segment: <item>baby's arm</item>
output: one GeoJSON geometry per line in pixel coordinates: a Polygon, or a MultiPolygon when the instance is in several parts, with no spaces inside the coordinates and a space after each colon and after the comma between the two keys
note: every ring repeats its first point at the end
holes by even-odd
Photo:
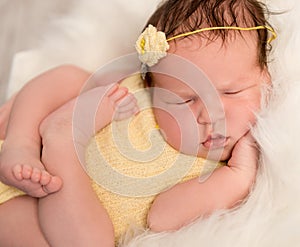
{"type": "Polygon", "coordinates": [[[4,140],[5,139],[6,131],[7,126],[9,117],[14,100],[16,96],[17,95],[14,95],[7,101],[2,105],[0,107],[0,140],[4,140]]]}
{"type": "Polygon", "coordinates": [[[17,95],[14,101],[14,104],[11,112],[5,140],[21,143],[21,142],[26,143],[28,139],[36,144],[38,151],[40,148],[39,126],[41,121],[50,113],[71,99],[78,95],[84,83],[90,75],[89,73],[77,67],[69,65],[65,65],[50,70],[36,77],[26,84],[17,95]]]}
{"type": "MultiPolygon", "coordinates": [[[[38,129],[41,122],[48,114],[69,100],[77,95],[90,74],[74,66],[64,65],[48,71],[33,79],[28,83],[24,87],[17,95],[14,101],[5,135],[5,141],[2,147],[0,159],[0,179],[5,183],[16,187],[26,192],[30,195],[39,197],[48,194],[42,190],[42,186],[52,182],[52,176],[44,171],[44,167],[40,160],[41,141],[38,129]]],[[[56,190],[60,186],[56,186],[56,190]]]]}
{"type": "Polygon", "coordinates": [[[229,160],[228,165],[215,170],[205,182],[200,183],[198,178],[179,184],[168,190],[158,195],[153,204],[148,215],[148,223],[150,228],[155,231],[161,231],[176,230],[201,216],[206,216],[219,209],[226,209],[234,207],[244,199],[248,194],[254,182],[257,168],[258,154],[257,148],[254,140],[249,132],[247,135],[241,138],[234,148],[231,159],[229,160]]]}

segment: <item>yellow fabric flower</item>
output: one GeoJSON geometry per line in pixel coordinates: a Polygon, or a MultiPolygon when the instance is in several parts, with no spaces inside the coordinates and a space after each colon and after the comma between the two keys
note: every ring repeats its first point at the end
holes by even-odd
{"type": "Polygon", "coordinates": [[[169,49],[169,45],[166,39],[165,33],[157,30],[155,27],[150,24],[139,37],[136,43],[136,49],[139,54],[139,58],[142,63],[150,67],[156,64],[159,60],[167,55],[167,50],[169,49]]]}

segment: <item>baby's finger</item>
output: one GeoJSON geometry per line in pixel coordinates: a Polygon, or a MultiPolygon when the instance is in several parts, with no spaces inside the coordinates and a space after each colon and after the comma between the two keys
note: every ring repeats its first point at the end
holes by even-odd
{"type": "Polygon", "coordinates": [[[122,104],[116,106],[115,111],[116,112],[125,112],[133,109],[134,108],[138,107],[138,106],[135,100],[131,101],[125,102],[125,104],[122,103],[122,104]]]}
{"type": "Polygon", "coordinates": [[[126,119],[132,116],[137,114],[139,112],[139,108],[137,106],[127,111],[120,112],[116,112],[116,114],[114,116],[114,120],[118,121],[126,119]]]}
{"type": "Polygon", "coordinates": [[[129,93],[127,95],[116,102],[116,105],[119,106],[126,106],[126,105],[134,103],[136,106],[137,102],[137,101],[133,94],[129,93]]]}
{"type": "Polygon", "coordinates": [[[228,165],[234,167],[239,167],[239,169],[243,169],[249,171],[257,168],[258,154],[259,154],[257,145],[255,140],[250,132],[248,132],[242,137],[240,139],[235,146],[232,152],[232,155],[229,161],[228,160],[228,165]]]}
{"type": "Polygon", "coordinates": [[[244,145],[242,146],[247,147],[253,151],[251,152],[255,152],[259,151],[256,149],[258,148],[257,143],[253,136],[251,132],[250,131],[248,132],[242,137],[240,141],[241,145],[244,145]]]}
{"type": "Polygon", "coordinates": [[[114,93],[119,87],[119,85],[117,84],[112,84],[114,85],[109,85],[110,87],[108,91],[107,90],[107,95],[108,97],[114,93]]]}
{"type": "Polygon", "coordinates": [[[136,103],[137,102],[132,101],[125,105],[120,105],[116,106],[115,112],[126,112],[138,107],[136,103]]]}
{"type": "Polygon", "coordinates": [[[116,102],[120,100],[126,96],[128,92],[128,89],[123,87],[121,88],[119,88],[116,90],[110,95],[107,96],[114,102],[116,102]]]}

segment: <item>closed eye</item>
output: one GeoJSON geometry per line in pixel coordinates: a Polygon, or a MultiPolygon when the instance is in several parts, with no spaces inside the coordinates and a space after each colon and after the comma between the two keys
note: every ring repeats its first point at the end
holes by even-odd
{"type": "Polygon", "coordinates": [[[182,102],[180,102],[174,103],[178,105],[186,104],[190,103],[194,101],[194,99],[189,99],[182,102]]]}
{"type": "Polygon", "coordinates": [[[225,91],[224,94],[227,95],[234,95],[239,93],[243,91],[242,90],[239,90],[235,91],[225,91]]]}
{"type": "Polygon", "coordinates": [[[196,100],[192,98],[190,99],[185,100],[178,102],[180,101],[175,102],[177,101],[171,102],[166,102],[167,104],[176,105],[181,105],[193,103],[193,102],[196,100]]]}

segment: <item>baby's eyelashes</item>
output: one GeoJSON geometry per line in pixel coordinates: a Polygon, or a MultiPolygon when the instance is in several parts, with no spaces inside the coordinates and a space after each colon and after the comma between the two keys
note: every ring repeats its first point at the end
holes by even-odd
{"type": "Polygon", "coordinates": [[[193,103],[194,101],[194,99],[189,99],[187,100],[183,100],[185,101],[174,103],[178,105],[193,103]]]}
{"type": "Polygon", "coordinates": [[[179,99],[168,101],[167,99],[165,102],[166,104],[177,105],[181,105],[190,104],[194,103],[197,99],[194,97],[186,99],[179,99]]]}
{"type": "Polygon", "coordinates": [[[258,84],[254,83],[249,84],[249,83],[245,85],[241,87],[242,86],[238,86],[230,88],[221,89],[219,90],[220,94],[227,95],[237,95],[247,91],[256,87],[258,86],[256,85],[258,84]]]}
{"type": "Polygon", "coordinates": [[[242,92],[242,90],[237,90],[233,91],[226,91],[222,94],[229,95],[233,95],[238,94],[242,92]]]}

